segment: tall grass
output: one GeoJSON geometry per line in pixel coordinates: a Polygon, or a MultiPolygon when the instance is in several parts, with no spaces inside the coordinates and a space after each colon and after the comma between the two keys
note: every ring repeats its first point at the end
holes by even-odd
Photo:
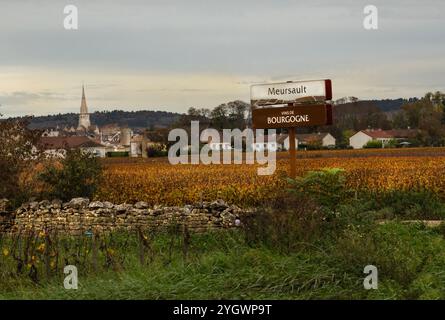
{"type": "Polygon", "coordinates": [[[351,194],[343,189],[344,183],[339,171],[327,171],[330,183],[335,184],[337,197],[329,196],[329,184],[324,184],[319,195],[311,179],[320,180],[324,174],[313,174],[296,183],[297,192],[291,196],[278,198],[267,207],[258,208],[253,216],[241,217],[241,227],[235,230],[215,231],[203,234],[192,234],[186,228],[174,225],[159,231],[140,229],[98,233],[87,230],[75,236],[54,231],[38,232],[31,229],[10,235],[0,233],[0,299],[239,299],[445,299],[445,225],[431,230],[422,224],[404,224],[397,219],[385,224],[376,223],[384,208],[392,208],[398,217],[402,217],[404,204],[414,203],[423,208],[431,210],[428,215],[440,214],[444,204],[424,193],[415,196],[392,194],[375,202],[363,195],[351,194]],[[63,267],[69,264],[75,265],[79,272],[79,290],[66,290],[63,286],[63,267]],[[365,290],[363,286],[365,265],[375,265],[379,273],[378,290],[365,290]]]}
{"type": "MultiPolygon", "coordinates": [[[[443,267],[445,263],[445,240],[440,230],[432,230],[419,225],[405,225],[393,223],[378,226],[370,233],[351,227],[346,228],[335,237],[324,237],[304,241],[288,250],[286,246],[265,240],[252,242],[242,230],[190,235],[188,253],[184,256],[183,235],[160,234],[153,237],[150,243],[151,251],[146,251],[145,260],[141,261],[137,234],[128,236],[124,233],[109,235],[107,249],[114,248],[112,259],[105,251],[104,244],[100,242],[96,270],[92,265],[92,254],[86,263],[74,258],[69,263],[79,263],[79,290],[66,290],[63,286],[63,270],[53,271],[48,278],[45,272],[45,261],[36,262],[38,276],[34,277],[26,267],[19,273],[15,259],[3,256],[1,262],[0,299],[18,298],[23,299],[328,299],[411,298],[445,298],[443,267]],[[379,268],[379,289],[368,291],[363,288],[363,267],[371,263],[379,268]]],[[[89,242],[78,238],[66,239],[71,249],[63,249],[61,256],[72,256],[77,248],[89,242]]],[[[2,248],[6,246],[9,240],[2,239],[2,248]]]]}

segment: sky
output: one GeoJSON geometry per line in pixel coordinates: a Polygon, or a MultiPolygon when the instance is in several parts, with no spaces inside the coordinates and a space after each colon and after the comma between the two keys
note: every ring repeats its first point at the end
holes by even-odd
{"type": "Polygon", "coordinates": [[[222,103],[239,99],[249,102],[251,84],[293,80],[332,79],[334,100],[346,96],[355,96],[361,99],[374,99],[422,96],[429,91],[445,90],[445,1],[439,0],[362,1],[358,0],[329,1],[253,0],[186,0],[107,0],[0,0],[0,113],[5,117],[24,115],[42,115],[79,111],[82,83],[84,83],[89,111],[115,110],[161,110],[185,113],[189,107],[203,107],[212,108],[222,103]],[[378,30],[367,30],[363,27],[364,7],[371,4],[378,8],[378,30]],[[64,6],[74,4],[78,9],[78,30],[65,30],[63,22],[65,18],[64,6]]]}

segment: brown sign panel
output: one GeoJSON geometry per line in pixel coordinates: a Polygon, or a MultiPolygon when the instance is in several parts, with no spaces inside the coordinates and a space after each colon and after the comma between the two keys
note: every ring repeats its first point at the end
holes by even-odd
{"type": "Polygon", "coordinates": [[[303,105],[279,107],[267,108],[257,108],[252,110],[252,119],[253,127],[257,129],[284,128],[307,126],[327,125],[327,108],[325,104],[317,104],[315,105],[303,105]]]}

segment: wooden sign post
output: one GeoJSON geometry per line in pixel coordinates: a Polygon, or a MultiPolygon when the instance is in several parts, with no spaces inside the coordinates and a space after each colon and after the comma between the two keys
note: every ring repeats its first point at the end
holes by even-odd
{"type": "Polygon", "coordinates": [[[295,141],[296,135],[295,131],[296,131],[295,127],[291,127],[288,131],[289,131],[289,145],[290,165],[290,177],[294,178],[296,175],[296,145],[295,141]]]}
{"type": "Polygon", "coordinates": [[[288,128],[290,164],[290,175],[293,179],[296,175],[296,127],[324,125],[328,125],[332,124],[332,105],[325,102],[332,99],[332,89],[331,80],[315,80],[311,81],[291,81],[280,83],[259,84],[251,86],[251,104],[252,124],[255,129],[288,128]]]}

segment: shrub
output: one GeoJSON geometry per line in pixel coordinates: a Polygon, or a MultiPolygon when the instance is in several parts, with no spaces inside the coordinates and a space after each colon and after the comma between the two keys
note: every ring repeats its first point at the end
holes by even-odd
{"type": "Polygon", "coordinates": [[[379,274],[379,287],[381,282],[388,284],[394,282],[403,288],[410,291],[399,290],[399,294],[404,294],[406,298],[418,298],[417,288],[413,285],[429,274],[437,267],[441,268],[445,260],[443,253],[444,241],[436,236],[434,231],[427,228],[421,224],[414,224],[406,225],[392,222],[375,228],[372,232],[362,232],[353,229],[349,229],[339,236],[330,253],[332,257],[343,271],[359,274],[367,264],[378,266],[379,274]]]}
{"type": "Polygon", "coordinates": [[[0,198],[8,198],[11,202],[12,206],[14,207],[31,195],[33,181],[26,176],[36,165],[40,156],[40,152],[35,147],[41,134],[38,130],[33,131],[28,129],[28,119],[18,120],[8,119],[0,122],[0,182],[0,198]]]}
{"type": "Polygon", "coordinates": [[[39,179],[46,184],[48,191],[43,192],[50,198],[58,198],[64,200],[68,200],[75,197],[87,197],[91,198],[99,185],[102,172],[102,166],[98,158],[90,153],[83,152],[78,149],[74,150],[68,150],[64,159],[61,160],[59,164],[52,162],[46,165],[45,169],[37,175],[39,179]]]}
{"type": "Polygon", "coordinates": [[[346,180],[343,169],[332,168],[330,169],[324,169],[320,171],[309,171],[302,177],[298,177],[295,179],[288,179],[288,181],[291,185],[291,189],[288,190],[294,194],[306,196],[314,200],[318,203],[332,210],[339,204],[348,199],[353,194],[346,186],[346,180]]]}
{"type": "Polygon", "coordinates": [[[378,140],[370,140],[372,141],[368,141],[363,147],[364,148],[382,148],[382,142],[378,140]]]}
{"type": "Polygon", "coordinates": [[[160,146],[151,146],[147,148],[147,156],[150,157],[163,157],[168,155],[168,151],[164,150],[161,149],[160,146]]]}
{"type": "Polygon", "coordinates": [[[243,219],[243,224],[247,243],[252,246],[262,245],[288,253],[300,249],[302,245],[315,241],[323,236],[325,228],[328,222],[325,212],[314,202],[308,199],[290,198],[282,198],[277,202],[272,204],[267,208],[260,208],[252,215],[243,219]]]}
{"type": "Polygon", "coordinates": [[[263,245],[281,252],[289,253],[305,249],[315,249],[327,246],[332,246],[345,231],[354,231],[366,234],[372,232],[376,226],[374,215],[372,211],[368,211],[360,201],[340,205],[332,211],[325,208],[312,199],[298,196],[290,196],[271,203],[269,207],[260,208],[247,218],[243,218],[243,223],[246,241],[251,246],[263,245]]]}
{"type": "Polygon", "coordinates": [[[107,152],[106,155],[108,157],[127,157],[129,156],[129,152],[127,151],[109,151],[111,152],[107,152]]]}
{"type": "Polygon", "coordinates": [[[425,190],[418,191],[404,190],[392,190],[378,193],[374,192],[367,192],[362,194],[361,196],[368,204],[369,210],[374,210],[387,211],[388,214],[381,218],[403,217],[405,219],[443,219],[445,216],[445,205],[439,197],[431,191],[425,190]]]}

